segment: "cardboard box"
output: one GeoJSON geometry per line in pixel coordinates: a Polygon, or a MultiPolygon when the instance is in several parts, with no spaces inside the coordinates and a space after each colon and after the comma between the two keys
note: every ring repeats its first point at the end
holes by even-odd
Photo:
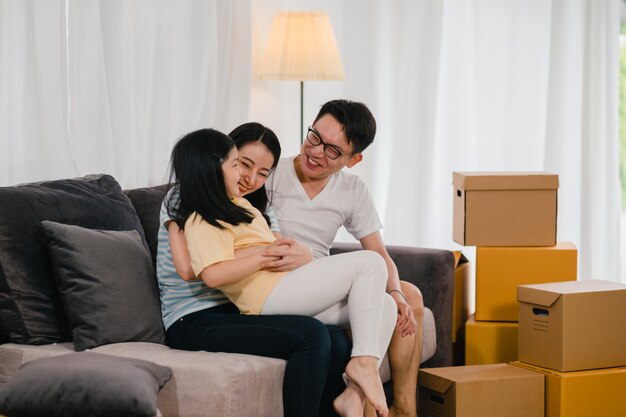
{"type": "Polygon", "coordinates": [[[576,246],[568,242],[559,242],[556,246],[546,247],[477,247],[476,252],[476,321],[518,321],[517,290],[517,285],[567,281],[575,281],[577,277],[577,251],[576,246]]]}
{"type": "Polygon", "coordinates": [[[453,240],[459,244],[469,246],[552,246],[556,244],[558,175],[543,172],[525,173],[503,173],[453,172],[454,195],[453,240]]]}
{"type": "Polygon", "coordinates": [[[471,303],[470,294],[474,292],[471,270],[471,264],[463,254],[459,251],[453,251],[455,262],[455,276],[453,304],[452,329],[452,342],[455,343],[463,338],[465,327],[465,323],[473,312],[471,310],[471,303]]]}
{"type": "Polygon", "coordinates": [[[544,416],[544,378],[542,374],[507,364],[482,365],[420,369],[419,382],[419,405],[418,416],[423,417],[526,417],[544,416]]]}
{"type": "Polygon", "coordinates": [[[502,363],[518,360],[518,323],[506,322],[495,322],[475,321],[473,316],[470,317],[465,326],[465,365],[472,365],[502,363]]]}
{"type": "Polygon", "coordinates": [[[552,370],[518,362],[512,364],[518,366],[541,373],[545,376],[545,417],[626,417],[626,371],[624,367],[562,373],[552,370]]]}
{"type": "Polygon", "coordinates": [[[626,285],[600,280],[579,281],[518,286],[519,314],[519,361],[564,372],[591,369],[626,366],[626,285]]]}

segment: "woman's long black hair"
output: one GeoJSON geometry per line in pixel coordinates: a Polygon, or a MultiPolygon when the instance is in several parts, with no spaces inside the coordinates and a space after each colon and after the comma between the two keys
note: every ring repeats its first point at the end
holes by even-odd
{"type": "Polygon", "coordinates": [[[187,134],[176,143],[172,151],[170,165],[170,183],[176,187],[180,198],[171,198],[166,204],[168,214],[182,230],[188,217],[194,212],[198,212],[206,222],[223,229],[217,220],[236,225],[243,222],[250,223],[253,217],[248,211],[231,201],[226,190],[222,168],[222,164],[228,157],[229,152],[235,147],[233,140],[228,136],[214,129],[202,129],[187,134]]]}
{"type": "MultiPolygon", "coordinates": [[[[274,158],[274,162],[271,168],[271,172],[277,166],[281,153],[281,148],[280,143],[275,133],[270,129],[259,123],[254,122],[251,122],[240,125],[228,134],[233,140],[237,148],[240,149],[244,146],[250,143],[259,142],[263,144],[270,152],[274,158]]],[[[265,184],[257,190],[245,196],[250,203],[262,213],[268,224],[270,224],[270,220],[265,213],[269,204],[269,200],[266,191],[265,184]]]]}

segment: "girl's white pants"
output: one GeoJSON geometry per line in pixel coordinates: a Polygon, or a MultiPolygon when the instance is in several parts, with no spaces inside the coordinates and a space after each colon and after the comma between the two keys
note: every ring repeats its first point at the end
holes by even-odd
{"type": "Polygon", "coordinates": [[[269,295],[261,311],[262,315],[289,314],[304,315],[314,317],[326,324],[351,327],[353,346],[351,356],[372,356],[378,358],[379,365],[387,349],[395,326],[397,315],[397,307],[392,297],[385,292],[388,273],[384,260],[377,252],[362,250],[317,259],[285,275],[269,295]]]}

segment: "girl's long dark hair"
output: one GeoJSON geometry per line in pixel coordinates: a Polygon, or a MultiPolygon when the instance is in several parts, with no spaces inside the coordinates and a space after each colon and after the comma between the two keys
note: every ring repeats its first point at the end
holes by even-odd
{"type": "Polygon", "coordinates": [[[204,220],[216,227],[223,228],[216,220],[235,225],[243,222],[250,223],[253,217],[248,211],[231,201],[226,190],[222,168],[222,164],[227,158],[229,153],[235,146],[233,140],[228,136],[214,129],[202,129],[187,134],[176,143],[172,151],[170,165],[170,183],[178,190],[178,198],[171,198],[166,204],[168,214],[182,230],[188,217],[194,212],[198,212],[204,220]]]}
{"type": "MultiPolygon", "coordinates": [[[[270,129],[259,123],[254,122],[251,122],[240,125],[228,134],[233,140],[237,148],[240,149],[244,146],[250,143],[259,142],[263,144],[270,152],[274,158],[274,162],[271,168],[272,172],[278,163],[281,153],[281,148],[280,143],[275,133],[270,129]]],[[[266,191],[265,184],[257,190],[245,196],[250,203],[262,213],[268,224],[270,224],[270,220],[265,213],[269,204],[269,200],[266,191]]]]}

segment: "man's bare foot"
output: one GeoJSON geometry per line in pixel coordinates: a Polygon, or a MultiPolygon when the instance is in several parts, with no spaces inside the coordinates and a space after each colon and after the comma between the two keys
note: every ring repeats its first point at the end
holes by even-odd
{"type": "Polygon", "coordinates": [[[381,417],[388,417],[389,411],[386,403],[386,399],[378,371],[377,359],[369,356],[360,356],[351,358],[345,369],[347,377],[359,386],[363,391],[368,400],[381,417]]]}
{"type": "Polygon", "coordinates": [[[333,405],[336,412],[342,417],[362,417],[366,397],[361,388],[352,381],[348,381],[346,389],[333,401],[333,405]]]}
{"type": "MultiPolygon", "coordinates": [[[[396,407],[396,405],[391,405],[389,408],[389,417],[418,417],[415,411],[410,412],[408,411],[403,411],[396,407]]],[[[366,400],[364,407],[363,417],[377,417],[376,412],[371,404],[366,400]]]]}

